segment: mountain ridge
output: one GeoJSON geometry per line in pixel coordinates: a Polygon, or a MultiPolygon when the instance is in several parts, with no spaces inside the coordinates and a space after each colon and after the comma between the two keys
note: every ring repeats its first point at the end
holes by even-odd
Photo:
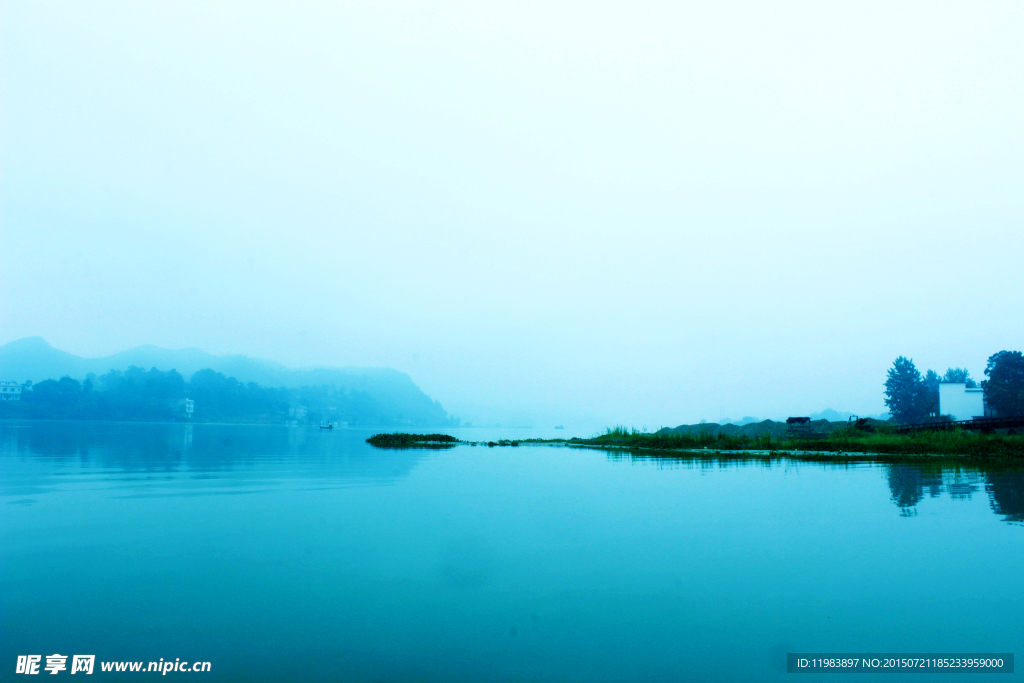
{"type": "Polygon", "coordinates": [[[143,345],[98,358],[85,358],[56,348],[40,337],[25,337],[0,346],[0,381],[39,382],[64,376],[83,381],[89,374],[102,375],[112,370],[123,371],[133,366],[145,369],[175,370],[187,380],[199,370],[210,369],[245,383],[254,382],[265,387],[282,387],[292,389],[327,386],[340,387],[369,395],[381,406],[396,414],[421,416],[421,422],[444,423],[449,419],[441,404],[424,393],[407,374],[390,368],[312,367],[293,369],[276,362],[238,354],[219,356],[194,347],[177,350],[166,349],[153,345],[143,345]]]}
{"type": "Polygon", "coordinates": [[[337,373],[348,375],[398,374],[408,377],[405,373],[388,368],[330,367],[316,367],[290,368],[278,362],[239,354],[214,355],[197,347],[167,349],[151,344],[144,344],[111,354],[93,358],[79,356],[56,348],[40,336],[21,338],[0,346],[0,369],[5,381],[35,382],[67,375],[80,380],[90,373],[101,374],[111,370],[123,370],[132,365],[146,369],[156,367],[162,370],[175,369],[187,379],[198,370],[209,368],[245,382],[253,381],[269,386],[283,386],[296,387],[306,385],[321,372],[327,378],[337,373]]]}

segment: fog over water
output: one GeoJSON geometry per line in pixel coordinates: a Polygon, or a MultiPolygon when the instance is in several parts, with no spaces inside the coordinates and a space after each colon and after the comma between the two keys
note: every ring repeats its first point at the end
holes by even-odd
{"type": "Polygon", "coordinates": [[[920,370],[964,367],[981,380],[988,355],[1023,346],[1024,292],[1024,7],[1019,3],[778,3],[649,4],[537,3],[324,4],[4,2],[0,15],[0,344],[33,334],[79,356],[101,356],[140,344],[253,355],[294,366],[380,366],[402,370],[451,413],[473,423],[594,429],[617,423],[651,428],[732,416],[782,417],[833,408],[865,414],[883,412],[882,382],[895,356],[911,356],[920,370]]]}

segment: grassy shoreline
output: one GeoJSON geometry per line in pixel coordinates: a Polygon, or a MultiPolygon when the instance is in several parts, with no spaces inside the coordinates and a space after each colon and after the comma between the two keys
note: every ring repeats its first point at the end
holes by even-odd
{"type": "Polygon", "coordinates": [[[589,438],[480,441],[462,441],[446,435],[378,434],[367,441],[375,446],[389,448],[451,447],[457,445],[497,447],[528,445],[556,445],[644,454],[650,457],[705,457],[743,459],[793,459],[829,462],[844,461],[913,461],[942,459],[968,461],[999,459],[1024,463],[1024,435],[982,434],[964,430],[899,434],[886,430],[867,432],[851,427],[837,430],[820,439],[778,438],[766,433],[756,436],[737,436],[711,432],[687,433],[660,432],[650,433],[620,428],[609,429],[603,434],[589,438]]]}
{"type": "Polygon", "coordinates": [[[809,456],[833,457],[837,455],[937,457],[1003,457],[1024,459],[1024,435],[1008,435],[985,434],[959,429],[948,431],[922,432],[899,434],[886,430],[869,432],[850,427],[837,430],[820,439],[778,438],[765,434],[755,437],[705,433],[691,434],[667,433],[646,433],[618,428],[607,430],[605,434],[579,441],[580,445],[617,448],[628,450],[754,452],[801,454],[809,456]]]}

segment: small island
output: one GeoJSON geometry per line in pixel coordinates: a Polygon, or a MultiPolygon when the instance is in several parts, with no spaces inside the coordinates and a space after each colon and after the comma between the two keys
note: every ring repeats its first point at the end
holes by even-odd
{"type": "Polygon", "coordinates": [[[365,440],[371,445],[380,448],[390,448],[394,449],[405,448],[451,448],[461,442],[453,436],[442,434],[420,434],[398,433],[378,433],[365,440]]]}

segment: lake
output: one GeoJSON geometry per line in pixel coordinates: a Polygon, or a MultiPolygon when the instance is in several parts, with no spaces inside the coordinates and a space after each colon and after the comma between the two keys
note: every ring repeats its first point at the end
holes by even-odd
{"type": "MultiPolygon", "coordinates": [[[[211,671],[193,677],[205,681],[753,681],[785,679],[786,652],[1016,652],[1024,641],[1024,476],[1021,472],[869,464],[831,465],[784,462],[655,461],[598,451],[545,446],[495,448],[459,446],[449,450],[376,450],[364,443],[371,430],[265,426],[38,422],[0,424],[0,679],[13,679],[17,655],[95,654],[100,678],[148,677],[100,672],[100,661],[210,661],[211,671]]],[[[857,679],[859,675],[804,675],[796,680],[857,679]]]]}

